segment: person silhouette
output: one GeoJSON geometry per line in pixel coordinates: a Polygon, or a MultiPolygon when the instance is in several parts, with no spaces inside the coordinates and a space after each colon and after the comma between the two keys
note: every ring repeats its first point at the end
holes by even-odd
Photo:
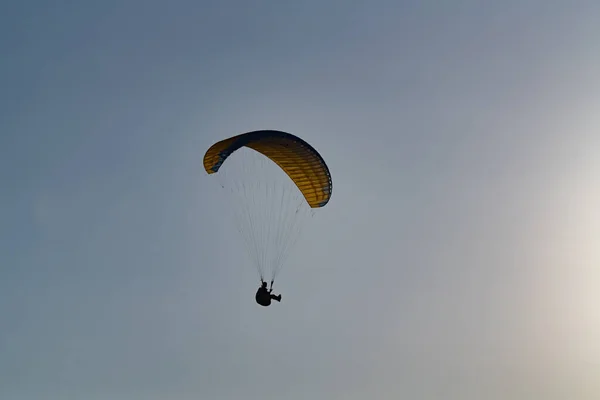
{"type": "Polygon", "coordinates": [[[261,285],[257,291],[255,297],[256,302],[260,305],[265,307],[271,305],[271,300],[275,300],[279,303],[281,300],[281,294],[277,295],[272,294],[272,282],[271,285],[271,289],[267,289],[267,283],[261,280],[261,285]]]}

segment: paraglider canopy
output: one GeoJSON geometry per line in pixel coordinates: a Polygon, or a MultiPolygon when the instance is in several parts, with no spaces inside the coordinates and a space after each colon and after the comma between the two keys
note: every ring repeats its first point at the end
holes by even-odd
{"type": "Polygon", "coordinates": [[[296,136],[285,132],[273,130],[260,130],[243,134],[226,139],[215,144],[208,149],[204,157],[204,167],[208,174],[217,173],[221,166],[232,153],[244,146],[253,149],[267,157],[278,165],[292,180],[304,196],[309,205],[313,208],[323,207],[327,204],[331,196],[332,188],[332,182],[329,170],[325,162],[319,153],[305,141],[296,136]]]}

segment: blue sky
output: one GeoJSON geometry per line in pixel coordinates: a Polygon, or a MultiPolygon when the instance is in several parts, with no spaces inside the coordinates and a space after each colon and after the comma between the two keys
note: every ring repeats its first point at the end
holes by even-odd
{"type": "Polygon", "coordinates": [[[383,1],[355,2],[135,1],[4,2],[0,8],[0,397],[10,399],[308,399],[597,399],[600,395],[599,247],[600,231],[600,116],[600,3],[591,1],[383,1]],[[222,217],[227,212],[202,166],[203,151],[218,140],[253,129],[279,129],[295,133],[317,148],[330,165],[334,186],[332,201],[313,219],[277,282],[285,301],[265,310],[254,303],[256,275],[232,225],[222,217]]]}

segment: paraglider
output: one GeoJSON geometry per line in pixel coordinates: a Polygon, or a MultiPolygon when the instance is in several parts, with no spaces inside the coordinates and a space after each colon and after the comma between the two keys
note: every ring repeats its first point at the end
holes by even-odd
{"type": "Polygon", "coordinates": [[[272,285],[270,289],[267,289],[267,283],[263,281],[257,292],[255,296],[255,299],[258,304],[264,306],[268,306],[271,304],[271,300],[275,300],[279,302],[281,301],[281,294],[277,295],[272,295],[272,285]]]}
{"type": "Polygon", "coordinates": [[[271,294],[273,283],[299,236],[305,222],[315,216],[315,210],[324,207],[330,201],[332,190],[332,181],[329,169],[321,155],[308,143],[296,136],[286,132],[274,130],[259,130],[245,133],[222,140],[212,145],[204,154],[204,168],[209,175],[215,174],[230,203],[236,225],[243,238],[259,276],[261,285],[256,295],[256,302],[267,307],[272,300],[281,301],[281,295],[276,296],[271,294]],[[267,289],[266,280],[271,280],[271,288],[267,289]]]}

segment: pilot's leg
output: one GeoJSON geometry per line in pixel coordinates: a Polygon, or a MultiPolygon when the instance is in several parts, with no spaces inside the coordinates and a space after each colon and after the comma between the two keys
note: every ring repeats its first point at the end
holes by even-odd
{"type": "Polygon", "coordinates": [[[277,295],[275,295],[271,294],[270,296],[272,300],[273,299],[279,302],[281,301],[281,294],[277,295]]]}

